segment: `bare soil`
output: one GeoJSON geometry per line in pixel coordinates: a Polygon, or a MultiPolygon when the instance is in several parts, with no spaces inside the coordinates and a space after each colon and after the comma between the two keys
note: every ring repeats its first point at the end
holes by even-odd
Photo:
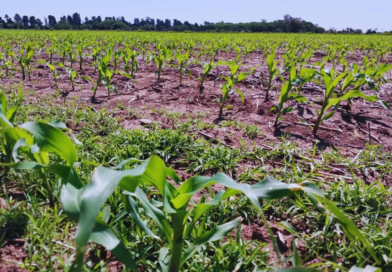
{"type": "MultiPolygon", "coordinates": [[[[277,115],[269,110],[277,103],[281,83],[280,78],[276,80],[270,101],[264,102],[265,93],[261,87],[261,80],[252,74],[245,81],[237,85],[245,95],[246,103],[242,104],[239,96],[235,93],[229,98],[228,103],[234,107],[224,113],[224,120],[234,120],[242,123],[255,124],[264,132],[264,136],[253,140],[259,145],[269,142],[277,142],[284,134],[288,134],[305,150],[317,143],[318,148],[326,150],[337,149],[349,156],[355,154],[368,143],[384,145],[384,151],[391,151],[392,120],[390,112],[376,103],[365,102],[361,99],[354,100],[350,108],[342,106],[333,117],[322,124],[317,136],[313,136],[310,124],[314,124],[316,117],[315,107],[319,109],[323,93],[321,89],[313,84],[304,89],[304,93],[310,102],[296,106],[295,101],[291,104],[296,110],[284,116],[283,120],[276,129],[272,126],[277,115]],[[369,138],[369,124],[371,136],[369,138]]],[[[116,75],[113,83],[118,87],[118,95],[112,93],[110,100],[103,86],[99,87],[95,101],[91,101],[92,93],[91,89],[92,83],[77,78],[74,92],[63,68],[58,69],[62,74],[59,89],[67,98],[76,96],[81,104],[97,109],[105,107],[108,111],[115,109],[115,116],[120,117],[126,129],[141,128],[140,118],[131,118],[126,111],[118,108],[120,104],[127,108],[133,108],[138,115],[160,124],[164,128],[173,128],[173,122],[160,114],[155,114],[150,110],[164,108],[169,112],[176,112],[195,116],[204,113],[203,121],[207,123],[218,123],[219,104],[214,101],[221,95],[220,85],[224,83],[218,76],[222,76],[228,69],[223,66],[218,66],[207,79],[204,85],[203,94],[198,92],[198,77],[202,71],[202,67],[194,63],[190,67],[193,77],[185,76],[182,86],[179,86],[179,72],[169,67],[163,69],[161,82],[157,82],[156,67],[152,64],[147,65],[140,60],[140,68],[134,82],[124,76],[116,75]]],[[[25,89],[34,91],[36,97],[28,97],[33,101],[39,98],[41,94],[52,94],[56,91],[50,70],[42,65],[37,65],[33,72],[31,81],[25,80],[25,89]]],[[[240,144],[239,138],[246,140],[242,132],[226,126],[202,131],[231,146],[239,148],[240,144]]],[[[392,104],[392,83],[383,84],[378,96],[387,102],[392,104]]],[[[253,53],[251,57],[240,70],[244,71],[261,63],[260,56],[253,53]]],[[[78,73],[82,76],[88,76],[95,79],[97,75],[94,68],[85,63],[84,70],[78,73]]],[[[20,82],[21,76],[18,72],[13,79],[2,79],[3,83],[20,82]]],[[[224,53],[219,55],[215,60],[234,58],[236,56],[224,53]]],[[[257,68],[256,72],[266,74],[266,67],[257,68]]],[[[368,94],[375,94],[370,89],[365,87],[363,91],[368,94]]],[[[65,98],[59,98],[57,102],[62,103],[65,98]]],[[[74,69],[78,70],[76,63],[74,69]]],[[[314,61],[319,59],[315,56],[314,61]]]]}

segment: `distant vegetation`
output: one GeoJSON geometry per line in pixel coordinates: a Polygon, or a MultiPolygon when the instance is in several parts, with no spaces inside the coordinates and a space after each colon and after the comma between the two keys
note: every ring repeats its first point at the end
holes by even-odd
{"type": "MultiPolygon", "coordinates": [[[[104,20],[101,16],[85,17],[83,22],[79,13],[74,13],[73,15],[63,16],[58,20],[52,15],[45,17],[43,22],[34,16],[21,16],[17,14],[12,18],[7,15],[0,17],[0,29],[29,29],[78,30],[117,30],[134,31],[138,30],[149,31],[167,31],[184,32],[188,31],[197,32],[260,32],[293,33],[342,33],[363,34],[361,29],[348,28],[338,31],[333,28],[328,30],[313,23],[289,15],[285,15],[282,20],[276,20],[270,23],[263,19],[259,22],[241,23],[226,23],[222,21],[217,23],[205,22],[203,24],[184,22],[176,19],[172,20],[168,19],[163,20],[147,17],[144,19],[135,18],[133,22],[125,20],[124,16],[116,17],[105,17],[104,20]]],[[[373,34],[377,33],[377,29],[374,30],[370,29],[365,34],[373,34]]]]}

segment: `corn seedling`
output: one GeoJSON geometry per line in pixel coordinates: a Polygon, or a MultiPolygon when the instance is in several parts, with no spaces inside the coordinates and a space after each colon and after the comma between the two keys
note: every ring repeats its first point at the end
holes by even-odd
{"type": "Polygon", "coordinates": [[[338,76],[333,68],[329,70],[323,70],[320,75],[323,81],[325,86],[323,103],[321,109],[322,110],[316,110],[318,116],[315,124],[313,128],[313,134],[316,135],[319,127],[322,122],[332,117],[334,113],[334,111],[327,113],[326,112],[329,108],[336,105],[340,102],[351,98],[360,97],[364,98],[367,101],[378,101],[377,96],[367,96],[360,91],[359,89],[355,89],[347,92],[346,94],[339,98],[336,98],[335,90],[340,83],[347,74],[347,72],[344,72],[339,75],[338,76]]]}
{"type": "Polygon", "coordinates": [[[202,64],[203,69],[203,73],[199,79],[199,84],[198,89],[201,94],[204,89],[204,82],[206,78],[207,78],[211,71],[213,69],[217,66],[216,65],[212,60],[210,63],[206,63],[202,64]]]}
{"type": "Polygon", "coordinates": [[[54,65],[47,63],[48,68],[49,68],[52,73],[53,78],[55,82],[55,86],[57,90],[58,89],[60,74],[60,72],[59,74],[56,68],[56,66],[60,67],[64,67],[65,66],[61,63],[55,63],[54,65]]]}
{"type": "Polygon", "coordinates": [[[82,42],[76,45],[76,50],[79,60],[79,71],[82,71],[83,69],[83,61],[86,56],[88,56],[88,54],[84,52],[85,49],[87,44],[84,42],[82,42]]]}
{"type": "Polygon", "coordinates": [[[162,70],[164,66],[165,62],[172,53],[171,49],[165,48],[156,53],[153,57],[153,61],[156,63],[157,69],[156,74],[157,72],[157,81],[160,81],[162,70]]]}
{"type": "Polygon", "coordinates": [[[71,70],[73,69],[66,68],[66,70],[68,74],[68,76],[70,80],[72,88],[72,92],[73,90],[74,92],[75,88],[74,82],[78,75],[77,71],[71,70]]]}
{"type": "Polygon", "coordinates": [[[132,78],[134,78],[139,68],[139,65],[136,59],[138,55],[138,53],[134,50],[132,50],[128,48],[127,47],[124,51],[123,55],[122,53],[123,64],[123,68],[127,74],[128,73],[131,77],[132,78]]]}
{"type": "Polygon", "coordinates": [[[266,84],[265,82],[261,75],[260,78],[260,79],[264,85],[266,85],[266,92],[265,101],[268,101],[269,99],[269,93],[272,87],[273,87],[272,84],[273,80],[277,77],[279,72],[279,68],[277,67],[278,61],[276,60],[275,62],[275,50],[272,50],[272,51],[268,57],[267,58],[267,65],[269,73],[268,81],[266,84]]]}
{"type": "Polygon", "coordinates": [[[47,61],[49,64],[53,64],[53,57],[56,52],[56,48],[53,44],[52,46],[49,46],[45,48],[45,52],[48,54],[49,58],[49,60],[47,61]]]}
{"type": "MultiPolygon", "coordinates": [[[[221,104],[219,114],[219,118],[222,119],[223,117],[223,113],[224,105],[225,105],[228,98],[232,93],[237,92],[240,96],[242,103],[245,103],[245,99],[243,94],[240,89],[236,88],[235,90],[235,85],[246,78],[246,74],[244,73],[238,73],[238,72],[240,68],[242,66],[234,61],[227,63],[230,69],[229,76],[225,77],[222,77],[226,80],[226,84],[223,84],[221,87],[222,92],[222,96],[219,100],[220,104],[221,104]]],[[[225,109],[229,109],[232,108],[232,105],[228,105],[225,109]]]]}
{"type": "Polygon", "coordinates": [[[183,76],[185,72],[190,76],[191,76],[191,73],[188,68],[190,58],[189,57],[189,51],[187,51],[183,54],[179,53],[176,55],[176,57],[178,64],[171,64],[171,66],[179,70],[180,74],[180,77],[179,86],[182,86],[183,76]]]}
{"type": "Polygon", "coordinates": [[[31,79],[31,68],[32,70],[31,62],[33,58],[34,53],[33,50],[29,44],[26,49],[22,48],[18,56],[16,56],[16,58],[21,68],[22,75],[22,79],[25,80],[27,71],[29,78],[30,81],[31,79]]]}
{"type": "Polygon", "coordinates": [[[122,57],[122,52],[120,50],[116,50],[110,55],[112,55],[113,63],[113,70],[116,71],[117,69],[118,63],[119,61],[122,57]]]}
{"type": "MultiPolygon", "coordinates": [[[[311,183],[291,185],[285,184],[273,178],[269,178],[251,186],[244,184],[237,183],[226,175],[220,173],[212,177],[195,176],[182,183],[174,171],[166,167],[164,163],[160,158],[153,156],[141,165],[131,170],[118,171],[101,167],[97,168],[90,183],[84,186],[74,178],[72,182],[68,179],[61,192],[61,201],[65,211],[73,220],[79,222],[79,227],[76,236],[77,251],[73,269],[77,271],[82,269],[87,243],[92,241],[107,247],[130,270],[137,271],[136,262],[130,253],[118,239],[107,223],[99,215],[101,208],[117,186],[123,191],[122,198],[125,211],[142,231],[151,237],[158,240],[161,244],[159,265],[162,271],[177,272],[182,270],[184,262],[193,256],[196,250],[206,243],[220,240],[233,230],[240,223],[240,218],[217,226],[210,230],[204,231],[203,218],[212,207],[238,194],[242,194],[247,197],[258,211],[266,226],[277,250],[275,239],[261,211],[258,199],[274,199],[284,197],[299,190],[314,194],[320,194],[317,188],[311,183]],[[216,194],[211,202],[207,202],[204,197],[193,209],[188,211],[189,203],[193,195],[202,189],[207,188],[216,183],[223,184],[227,189],[216,194]],[[145,183],[152,185],[157,191],[162,200],[160,206],[154,205],[157,201],[152,201],[139,186],[145,183]],[[142,209],[155,223],[158,227],[158,233],[153,232],[150,228],[141,218],[140,212],[142,209]],[[178,189],[167,181],[169,177],[179,184],[178,189]]],[[[131,160],[127,160],[120,164],[119,168],[123,165],[131,160]]]]}
{"type": "Polygon", "coordinates": [[[294,109],[291,107],[284,107],[286,102],[291,101],[289,100],[294,100],[300,103],[307,102],[307,98],[294,92],[292,92],[294,85],[296,77],[296,71],[295,66],[293,66],[290,72],[289,80],[282,85],[279,97],[279,104],[271,109],[271,111],[276,109],[278,111],[274,126],[277,127],[278,122],[280,119],[282,114],[286,114],[292,111],[294,109]]]}

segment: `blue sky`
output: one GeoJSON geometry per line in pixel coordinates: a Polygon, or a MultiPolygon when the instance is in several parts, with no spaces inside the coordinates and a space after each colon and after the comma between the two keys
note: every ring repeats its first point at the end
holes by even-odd
{"type": "Polygon", "coordinates": [[[35,16],[42,19],[48,15],[59,17],[77,12],[81,14],[82,18],[100,15],[104,17],[109,16],[124,16],[127,21],[132,20],[136,17],[141,18],[149,17],[157,19],[177,19],[183,21],[187,20],[191,23],[216,22],[246,22],[266,20],[271,21],[282,18],[285,13],[318,24],[327,29],[333,27],[339,30],[346,27],[366,30],[370,28],[376,28],[380,31],[392,30],[392,0],[331,0],[327,1],[295,0],[283,0],[277,1],[267,0],[197,0],[193,1],[181,0],[105,0],[68,0],[64,1],[48,0],[0,0],[1,4],[0,14],[1,18],[6,14],[12,17],[17,13],[21,15],[35,16]]]}

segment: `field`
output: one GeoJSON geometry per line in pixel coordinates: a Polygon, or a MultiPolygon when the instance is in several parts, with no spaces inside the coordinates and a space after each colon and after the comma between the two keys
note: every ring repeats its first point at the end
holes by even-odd
{"type": "Polygon", "coordinates": [[[108,32],[0,31],[0,271],[318,271],[392,271],[391,187],[392,183],[392,120],[389,106],[392,102],[392,35],[232,34],[159,33],[147,32],[108,32]]]}

